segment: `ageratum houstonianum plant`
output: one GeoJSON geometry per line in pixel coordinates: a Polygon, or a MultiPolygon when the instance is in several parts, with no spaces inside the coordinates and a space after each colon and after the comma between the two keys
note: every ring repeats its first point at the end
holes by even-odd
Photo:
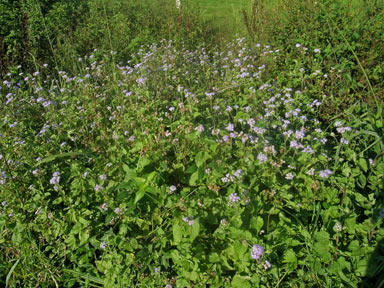
{"type": "Polygon", "coordinates": [[[382,199],[379,192],[382,188],[383,162],[378,135],[379,123],[368,119],[363,123],[337,115],[332,123],[324,123],[318,111],[322,101],[329,101],[319,90],[324,80],[321,63],[314,63],[314,55],[306,51],[302,65],[282,66],[280,60],[284,51],[260,46],[248,47],[243,39],[238,39],[221,50],[208,50],[202,45],[195,50],[174,46],[171,41],[162,41],[141,49],[126,63],[113,64],[113,53],[104,55],[98,51],[77,63],[83,68],[84,74],[72,75],[60,70],[57,76],[49,75],[43,66],[30,76],[20,69],[1,81],[1,157],[0,227],[2,235],[1,262],[6,266],[0,273],[10,270],[14,257],[23,257],[23,265],[15,265],[11,283],[40,283],[31,275],[48,266],[45,283],[71,287],[82,277],[108,287],[124,286],[199,287],[209,284],[213,287],[331,286],[357,285],[368,272],[369,257],[384,233],[382,226],[382,199]]]}

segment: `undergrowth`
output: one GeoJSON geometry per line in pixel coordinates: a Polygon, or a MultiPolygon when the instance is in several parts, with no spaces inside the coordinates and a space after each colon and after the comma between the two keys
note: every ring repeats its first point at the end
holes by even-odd
{"type": "MultiPolygon", "coordinates": [[[[280,285],[295,287],[313,287],[357,286],[366,275],[377,276],[382,272],[382,259],[379,266],[369,266],[370,256],[384,234],[382,227],[383,127],[380,113],[372,114],[366,104],[356,104],[327,126],[320,120],[321,106],[327,95],[314,99],[325,79],[317,70],[285,67],[284,77],[271,78],[281,52],[270,47],[248,47],[242,38],[228,44],[224,50],[206,50],[203,44],[194,50],[175,47],[169,40],[141,48],[127,63],[114,64],[115,54],[94,53],[79,61],[84,73],[72,76],[61,70],[58,78],[48,78],[43,69],[30,74],[21,72],[7,77],[2,84],[2,189],[1,198],[2,270],[12,286],[72,286],[76,283],[106,287],[175,285],[179,287],[191,286],[272,287],[280,285]],[[356,110],[366,118],[354,118],[356,110]]],[[[316,60],[317,52],[309,52],[307,56],[316,60]]]]}
{"type": "Polygon", "coordinates": [[[382,99],[382,9],[378,2],[310,1],[271,2],[255,1],[244,15],[250,39],[223,40],[213,26],[201,17],[199,7],[191,1],[183,1],[179,11],[172,1],[36,1],[2,1],[0,40],[2,74],[0,88],[0,285],[7,287],[358,287],[383,287],[384,157],[382,99]]]}

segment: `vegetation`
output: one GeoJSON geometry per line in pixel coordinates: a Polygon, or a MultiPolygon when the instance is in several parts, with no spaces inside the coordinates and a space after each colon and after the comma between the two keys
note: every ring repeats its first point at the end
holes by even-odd
{"type": "Polygon", "coordinates": [[[229,1],[220,2],[228,18],[243,17],[243,37],[223,36],[222,22],[213,20],[209,7],[214,1],[183,1],[181,10],[176,9],[174,1],[73,0],[69,1],[4,1],[0,5],[0,40],[2,77],[0,84],[0,220],[0,286],[12,287],[384,287],[384,212],[383,73],[383,11],[379,1],[291,1],[289,6],[283,1],[236,2],[229,14],[229,1]]]}
{"type": "Polygon", "coordinates": [[[189,44],[196,43],[203,38],[207,40],[213,36],[200,20],[196,14],[198,10],[193,1],[184,1],[182,15],[176,10],[174,1],[166,0],[153,1],[149,0],[133,1],[117,0],[113,1],[101,0],[43,0],[7,1],[3,0],[0,5],[1,17],[0,43],[1,55],[0,64],[3,74],[12,68],[22,64],[23,69],[31,71],[36,69],[36,65],[50,64],[56,71],[61,69],[73,73],[79,72],[77,63],[77,59],[91,53],[95,48],[105,51],[119,51],[116,60],[127,60],[133,52],[137,51],[141,45],[158,41],[164,38],[176,41],[183,41],[189,44]]]}

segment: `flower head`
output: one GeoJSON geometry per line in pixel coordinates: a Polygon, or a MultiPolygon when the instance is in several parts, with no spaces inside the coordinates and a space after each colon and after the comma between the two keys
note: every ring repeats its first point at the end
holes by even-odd
{"type": "Polygon", "coordinates": [[[193,217],[183,217],[183,219],[182,220],[188,224],[190,226],[194,224],[194,222],[193,217]]]}
{"type": "Polygon", "coordinates": [[[195,130],[195,131],[202,132],[204,131],[204,126],[202,125],[200,125],[196,127],[195,130]]]}
{"type": "Polygon", "coordinates": [[[288,180],[292,180],[294,177],[295,176],[291,173],[287,173],[289,174],[286,174],[285,178],[288,180]]]}
{"type": "Polygon", "coordinates": [[[102,190],[103,188],[103,186],[99,184],[96,184],[96,186],[94,188],[95,191],[98,192],[102,190]]]}
{"type": "Polygon", "coordinates": [[[115,213],[119,215],[123,214],[123,211],[118,207],[117,206],[114,210],[115,213]]]}
{"type": "Polygon", "coordinates": [[[262,264],[265,270],[267,270],[271,268],[271,265],[269,261],[267,259],[264,264],[262,264]]]}
{"type": "Polygon", "coordinates": [[[50,180],[50,184],[55,185],[59,184],[60,180],[60,172],[54,172],[52,178],[50,180]]]}
{"type": "Polygon", "coordinates": [[[251,252],[251,257],[254,259],[259,260],[260,258],[264,252],[264,247],[260,245],[253,245],[251,252]]]}
{"type": "Polygon", "coordinates": [[[174,185],[171,185],[169,189],[170,192],[168,193],[173,194],[177,189],[178,188],[174,185]]]}
{"type": "Polygon", "coordinates": [[[104,249],[103,250],[107,247],[107,243],[104,241],[100,243],[100,249],[104,249]]]}
{"type": "Polygon", "coordinates": [[[235,171],[233,175],[236,177],[240,177],[243,173],[243,170],[241,169],[239,169],[235,171]]]}
{"type": "Polygon", "coordinates": [[[260,153],[259,153],[257,157],[258,161],[259,159],[260,164],[262,164],[268,160],[268,158],[266,154],[260,153]]]}
{"type": "Polygon", "coordinates": [[[239,201],[240,201],[241,198],[236,194],[238,193],[232,193],[233,194],[230,194],[229,199],[230,205],[231,203],[235,203],[239,201]]]}
{"type": "Polygon", "coordinates": [[[319,176],[322,178],[329,178],[329,177],[332,173],[333,172],[327,169],[325,170],[323,170],[319,172],[319,176]]]}
{"type": "Polygon", "coordinates": [[[229,123],[227,127],[225,128],[226,130],[231,132],[234,131],[234,124],[230,123],[229,123]]]}
{"type": "Polygon", "coordinates": [[[342,226],[340,222],[336,222],[334,226],[333,225],[333,230],[338,233],[339,232],[341,232],[343,227],[342,226]]]}

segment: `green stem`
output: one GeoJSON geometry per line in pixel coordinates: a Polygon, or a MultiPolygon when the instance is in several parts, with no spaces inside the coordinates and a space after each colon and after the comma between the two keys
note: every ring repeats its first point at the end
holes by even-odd
{"type": "MultiPolygon", "coordinates": [[[[374,98],[377,110],[378,109],[380,109],[381,105],[379,105],[379,100],[378,102],[377,96],[374,91],[368,76],[357,55],[353,48],[351,46],[349,42],[346,38],[344,34],[337,26],[334,22],[329,16],[328,13],[324,7],[324,4],[320,3],[319,4],[321,5],[321,9],[324,11],[327,16],[327,20],[329,20],[339,33],[342,37],[344,41],[347,45],[349,50],[351,51],[359,66],[367,82],[371,93],[374,98]]],[[[381,120],[383,120],[382,115],[380,112],[380,116],[381,120]]]]}
{"type": "Polygon", "coordinates": [[[280,284],[287,274],[288,273],[288,269],[279,280],[275,287],[275,288],[279,287],[280,284]]]}

